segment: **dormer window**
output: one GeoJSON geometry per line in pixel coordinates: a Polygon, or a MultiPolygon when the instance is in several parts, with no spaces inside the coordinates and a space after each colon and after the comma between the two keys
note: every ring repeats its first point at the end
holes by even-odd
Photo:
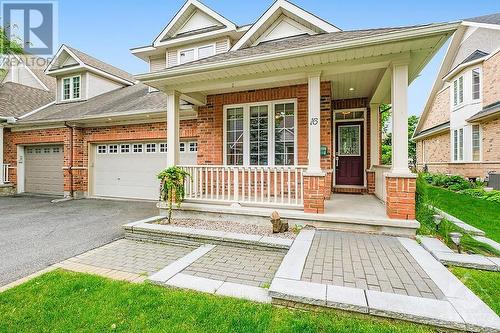
{"type": "Polygon", "coordinates": [[[69,100],[80,99],[81,91],[80,87],[81,81],[81,77],[79,76],[73,76],[75,77],[71,77],[63,78],[62,83],[63,81],[62,88],[62,100],[69,100]]]}
{"type": "Polygon", "coordinates": [[[196,60],[206,58],[211,56],[215,54],[215,45],[211,44],[210,45],[206,45],[192,48],[190,49],[180,50],[179,53],[179,63],[182,64],[196,60]]]}

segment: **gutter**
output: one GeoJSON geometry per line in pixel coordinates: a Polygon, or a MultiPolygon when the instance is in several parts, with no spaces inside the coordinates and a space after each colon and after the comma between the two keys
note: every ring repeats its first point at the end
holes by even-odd
{"type": "Polygon", "coordinates": [[[189,67],[182,66],[179,68],[175,68],[162,72],[141,74],[134,76],[140,81],[145,82],[152,81],[191,74],[203,71],[222,69],[226,69],[231,66],[249,65],[270,60],[278,60],[295,56],[333,51],[353,47],[363,46],[382,42],[386,43],[394,40],[406,38],[419,37],[430,34],[449,32],[454,31],[459,26],[459,22],[453,22],[437,25],[427,26],[413,29],[401,32],[400,31],[381,34],[373,37],[353,39],[342,42],[336,42],[305,48],[289,50],[283,52],[267,54],[262,54],[252,57],[242,58],[220,62],[197,65],[189,67]]]}

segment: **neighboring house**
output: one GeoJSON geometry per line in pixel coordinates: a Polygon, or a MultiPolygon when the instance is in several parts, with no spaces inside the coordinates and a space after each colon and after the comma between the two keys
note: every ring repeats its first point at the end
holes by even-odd
{"type": "Polygon", "coordinates": [[[157,199],[159,191],[156,175],[163,167],[177,165],[192,173],[192,180],[187,183],[187,200],[194,205],[211,203],[224,205],[291,208],[319,214],[323,214],[332,192],[374,193],[386,203],[389,218],[415,219],[415,176],[408,170],[407,133],[407,88],[456,28],[458,23],[431,24],[416,26],[345,31],[287,1],[277,0],[253,25],[239,26],[195,0],[188,0],[151,45],[134,49],[132,53],[149,64],[149,72],[136,76],[138,83],[128,74],[67,46],[63,46],[46,70],[46,74],[58,79],[56,103],[40,110],[12,125],[6,132],[5,160],[13,166],[11,177],[19,192],[36,192],[80,196],[157,199]],[[379,107],[380,103],[392,103],[393,167],[379,167],[379,107]]]}
{"type": "MultiPolygon", "coordinates": [[[[4,150],[3,138],[4,126],[9,122],[14,122],[15,120],[29,115],[32,111],[47,105],[54,101],[55,81],[43,73],[43,68],[46,63],[46,59],[25,55],[10,55],[5,62],[6,66],[6,74],[0,85],[0,161],[3,161],[3,148],[4,150]]],[[[8,193],[12,192],[11,187],[4,184],[10,184],[9,179],[9,164],[0,163],[0,193],[8,193]]]]}
{"type": "Polygon", "coordinates": [[[485,178],[491,172],[500,172],[500,13],[464,20],[452,39],[414,135],[417,146],[417,168],[435,172],[458,174],[472,178],[485,178]]]}

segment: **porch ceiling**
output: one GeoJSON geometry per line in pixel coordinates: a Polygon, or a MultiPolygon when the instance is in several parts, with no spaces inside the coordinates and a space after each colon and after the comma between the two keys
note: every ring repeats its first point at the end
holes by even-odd
{"type": "Polygon", "coordinates": [[[393,62],[403,61],[408,63],[410,83],[415,79],[422,69],[439,49],[455,28],[449,26],[444,29],[428,34],[391,40],[387,38],[370,43],[359,42],[348,46],[313,52],[301,51],[303,53],[265,55],[253,60],[245,59],[235,63],[228,61],[221,64],[191,67],[182,70],[174,68],[163,72],[139,75],[139,79],[147,84],[164,91],[175,90],[185,94],[197,92],[206,95],[306,83],[310,72],[321,72],[321,81],[332,81],[333,90],[332,94],[335,99],[355,97],[377,97],[378,102],[387,102],[390,94],[390,84],[387,85],[387,70],[393,62]]]}

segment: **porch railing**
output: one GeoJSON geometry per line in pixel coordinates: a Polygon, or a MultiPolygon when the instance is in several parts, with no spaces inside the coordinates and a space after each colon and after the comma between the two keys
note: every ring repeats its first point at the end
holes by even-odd
{"type": "Polygon", "coordinates": [[[191,179],[186,179],[186,199],[193,201],[213,201],[237,203],[264,206],[278,206],[303,207],[303,174],[307,167],[293,166],[208,166],[199,165],[195,166],[179,166],[191,175],[191,179]]]}
{"type": "Polygon", "coordinates": [[[9,183],[9,164],[2,164],[2,167],[0,171],[0,184],[9,183]]]}
{"type": "Polygon", "coordinates": [[[385,173],[391,170],[391,166],[385,165],[376,165],[372,167],[375,171],[375,194],[378,198],[384,202],[386,201],[386,188],[385,173]]]}

